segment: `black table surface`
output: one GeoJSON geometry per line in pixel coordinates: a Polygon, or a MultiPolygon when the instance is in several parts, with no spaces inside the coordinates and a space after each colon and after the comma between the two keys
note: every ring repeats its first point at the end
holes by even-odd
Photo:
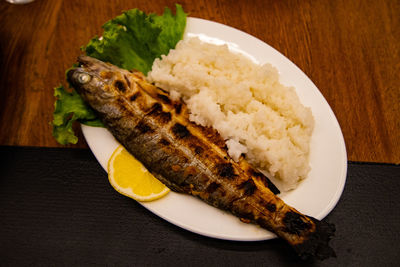
{"type": "Polygon", "coordinates": [[[15,147],[1,146],[0,149],[1,161],[0,196],[0,266],[34,265],[67,266],[111,265],[125,266],[300,266],[399,266],[400,256],[400,165],[372,164],[349,162],[346,185],[340,201],[332,212],[324,219],[336,225],[336,234],[331,243],[338,256],[321,262],[313,261],[301,262],[283,241],[277,239],[257,242],[239,242],[214,239],[195,234],[173,225],[151,213],[136,202],[117,193],[109,184],[106,174],[88,149],[15,147]]]}

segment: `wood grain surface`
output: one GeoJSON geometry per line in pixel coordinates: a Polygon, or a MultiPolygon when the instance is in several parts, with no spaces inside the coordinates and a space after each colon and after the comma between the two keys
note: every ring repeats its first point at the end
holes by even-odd
{"type": "MultiPolygon", "coordinates": [[[[52,113],[54,108],[53,88],[64,81],[64,73],[74,62],[82,47],[94,36],[102,33],[101,26],[108,20],[128,9],[136,7],[147,12],[162,13],[165,6],[173,8],[175,2],[180,3],[189,15],[222,23],[246,32],[271,45],[291,60],[311,78],[331,106],[341,126],[344,135],[349,161],[400,163],[400,1],[383,0],[367,1],[358,0],[338,1],[321,0],[295,1],[214,1],[200,0],[166,1],[151,0],[143,1],[117,1],[95,0],[90,1],[67,0],[37,0],[27,5],[14,5],[0,1],[0,145],[60,147],[51,134],[52,113]]],[[[80,133],[80,141],[74,147],[88,147],[80,133]]]]}

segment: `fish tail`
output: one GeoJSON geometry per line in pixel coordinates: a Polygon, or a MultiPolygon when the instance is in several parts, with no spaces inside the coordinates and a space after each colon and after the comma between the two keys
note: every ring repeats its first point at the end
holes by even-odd
{"type": "Polygon", "coordinates": [[[303,242],[299,244],[292,246],[300,258],[304,260],[311,258],[315,258],[321,260],[326,259],[330,257],[336,257],[336,253],[328,244],[331,239],[335,233],[335,225],[324,221],[320,221],[314,218],[307,216],[316,224],[316,230],[310,234],[310,236],[303,242]]]}

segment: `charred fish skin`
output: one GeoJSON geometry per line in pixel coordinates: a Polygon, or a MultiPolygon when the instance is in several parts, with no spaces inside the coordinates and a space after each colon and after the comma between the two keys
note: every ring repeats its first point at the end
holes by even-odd
{"type": "Polygon", "coordinates": [[[216,207],[230,212],[245,221],[256,223],[262,227],[273,232],[288,242],[302,258],[313,257],[323,259],[336,255],[328,243],[335,231],[334,226],[302,214],[286,204],[273,193],[280,193],[265,176],[251,167],[242,156],[238,162],[234,162],[228,155],[225,142],[215,130],[197,125],[188,120],[188,112],[183,102],[170,100],[168,93],[147,82],[140,72],[130,72],[87,56],[79,56],[80,67],[70,70],[67,74],[68,81],[82,97],[98,114],[106,126],[120,143],[139,160],[161,181],[176,192],[191,194],[216,207]]]}

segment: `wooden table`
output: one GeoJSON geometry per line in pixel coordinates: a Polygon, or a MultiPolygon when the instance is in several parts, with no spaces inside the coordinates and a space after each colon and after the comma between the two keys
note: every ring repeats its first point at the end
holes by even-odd
{"type": "MultiPolygon", "coordinates": [[[[337,117],[343,132],[350,161],[400,163],[400,4],[397,0],[349,1],[310,0],[306,1],[228,1],[185,0],[178,1],[191,16],[216,21],[244,31],[271,45],[291,60],[311,78],[327,100],[337,117]]],[[[136,7],[147,12],[161,13],[166,5],[173,8],[175,1],[117,1],[37,0],[27,5],[14,5],[0,1],[0,56],[1,60],[0,83],[0,145],[61,147],[52,137],[50,124],[54,107],[53,88],[64,81],[64,72],[75,60],[80,51],[80,47],[88,42],[91,37],[102,34],[101,24],[126,10],[136,7]]],[[[88,146],[80,135],[80,142],[74,146],[84,148],[88,146]]]]}

